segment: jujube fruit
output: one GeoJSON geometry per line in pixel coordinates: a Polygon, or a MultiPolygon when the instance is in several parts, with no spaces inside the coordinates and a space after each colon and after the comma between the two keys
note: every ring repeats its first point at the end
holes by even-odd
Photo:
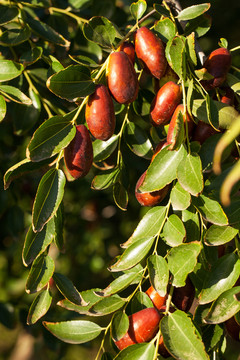
{"type": "Polygon", "coordinates": [[[234,92],[231,88],[226,86],[221,89],[222,91],[223,89],[224,93],[221,97],[221,102],[228,105],[232,106],[234,103],[235,95],[234,97],[234,92]]]}
{"type": "Polygon", "coordinates": [[[153,303],[155,307],[159,310],[163,306],[166,304],[167,297],[167,293],[165,296],[160,296],[157,291],[152,287],[154,286],[150,286],[147,290],[146,293],[149,297],[153,303]]]}
{"type": "Polygon", "coordinates": [[[197,141],[201,144],[202,144],[211,136],[218,133],[212,126],[208,124],[203,122],[204,121],[199,121],[197,125],[194,130],[194,132],[192,138],[193,141],[197,141]]]}
{"type": "Polygon", "coordinates": [[[175,141],[176,143],[175,134],[175,128],[177,124],[177,121],[179,113],[181,112],[183,116],[183,120],[185,124],[187,120],[188,130],[188,135],[191,136],[194,127],[194,123],[190,117],[190,116],[186,110],[186,113],[184,115],[184,106],[185,105],[181,104],[177,106],[174,112],[170,121],[170,122],[167,135],[167,143],[170,144],[174,145],[175,141]]]}
{"type": "Polygon", "coordinates": [[[110,54],[107,68],[106,72],[108,87],[112,95],[116,101],[122,104],[127,104],[132,102],[136,99],[138,92],[138,81],[136,72],[131,61],[126,53],[122,51],[117,51],[110,54]]]}
{"type": "Polygon", "coordinates": [[[120,351],[127,347],[134,344],[146,342],[150,341],[156,334],[159,329],[159,323],[163,315],[162,315],[154,308],[146,308],[139,311],[129,316],[129,327],[127,333],[119,340],[114,343],[120,351]]]}
{"type": "Polygon", "coordinates": [[[118,51],[122,51],[127,54],[133,65],[134,65],[135,59],[135,48],[133,44],[129,42],[123,42],[118,49],[118,51]]]}
{"type": "Polygon", "coordinates": [[[234,316],[232,317],[226,321],[225,322],[225,327],[228,333],[234,340],[239,341],[240,341],[240,327],[236,320],[235,320],[234,316]]]}
{"type": "Polygon", "coordinates": [[[179,309],[186,312],[190,309],[194,299],[195,295],[195,289],[189,277],[187,277],[185,286],[177,288],[174,288],[172,299],[173,304],[179,309]]]}
{"type": "Polygon", "coordinates": [[[164,46],[162,40],[155,35],[152,31],[145,27],[140,27],[134,35],[135,45],[135,49],[138,59],[142,62],[144,66],[155,78],[160,79],[164,75],[167,65],[167,61],[165,55],[165,51],[164,46]]]}
{"type": "Polygon", "coordinates": [[[88,102],[86,106],[85,116],[86,120],[89,130],[93,136],[97,139],[103,140],[105,141],[109,139],[113,134],[115,129],[115,118],[114,107],[112,99],[108,89],[105,85],[99,84],[101,85],[97,85],[95,92],[89,96],[88,102]]]}
{"type": "Polygon", "coordinates": [[[154,126],[166,125],[169,122],[174,111],[180,102],[182,95],[181,87],[177,84],[172,81],[170,81],[161,87],[152,102],[150,112],[152,122],[154,126]]]}
{"type": "Polygon", "coordinates": [[[87,128],[83,125],[76,125],[76,134],[74,138],[70,143],[64,150],[64,158],[66,167],[71,176],[76,179],[83,177],[88,173],[92,165],[93,159],[93,149],[91,140],[89,132],[87,128]]]}

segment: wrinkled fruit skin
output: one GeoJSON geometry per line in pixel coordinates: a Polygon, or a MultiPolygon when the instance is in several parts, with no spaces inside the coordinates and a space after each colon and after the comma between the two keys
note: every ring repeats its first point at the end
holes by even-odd
{"type": "Polygon", "coordinates": [[[76,134],[74,138],[68,146],[64,150],[64,158],[66,167],[71,176],[76,179],[83,177],[88,173],[92,165],[93,159],[93,149],[91,140],[90,135],[87,128],[83,125],[76,125],[76,134]]]}
{"type": "Polygon", "coordinates": [[[169,126],[167,136],[167,143],[170,144],[174,144],[176,141],[174,134],[174,130],[176,125],[178,116],[181,111],[181,114],[182,112],[184,124],[187,120],[188,128],[188,132],[189,138],[191,135],[194,127],[194,123],[190,117],[190,116],[187,111],[185,115],[184,114],[184,106],[185,105],[181,104],[177,106],[172,116],[169,126]]]}
{"type": "Polygon", "coordinates": [[[148,207],[154,206],[160,203],[165,197],[168,194],[169,190],[169,185],[166,185],[163,189],[151,192],[148,192],[142,193],[138,191],[139,188],[142,184],[146,175],[146,170],[140,177],[137,182],[136,184],[135,191],[135,196],[138,202],[143,206],[150,206],[148,207]]]}
{"type": "Polygon", "coordinates": [[[119,340],[114,343],[120,351],[127,347],[134,344],[146,342],[150,341],[156,334],[159,328],[159,323],[162,317],[162,315],[154,308],[146,308],[139,311],[129,316],[129,328],[126,334],[119,340]]]}
{"type": "Polygon", "coordinates": [[[128,42],[123,42],[125,43],[122,43],[120,47],[119,46],[118,51],[122,51],[127,54],[133,65],[134,65],[135,59],[135,48],[133,44],[128,42]]]}
{"type": "Polygon", "coordinates": [[[195,295],[195,289],[189,277],[187,277],[185,286],[178,288],[174,288],[172,299],[173,304],[180,310],[184,311],[185,312],[189,311],[193,302],[195,295]]]}
{"type": "Polygon", "coordinates": [[[97,85],[95,92],[89,96],[88,102],[86,106],[85,116],[86,120],[89,130],[93,136],[97,139],[103,140],[105,141],[109,139],[113,134],[115,129],[115,118],[114,107],[112,99],[108,90],[106,86],[102,85],[97,85]]]}
{"type": "Polygon", "coordinates": [[[203,65],[203,67],[207,69],[207,70],[213,77],[214,78],[210,80],[206,80],[202,81],[202,83],[206,90],[209,90],[213,88],[218,87],[222,85],[226,79],[226,77],[231,65],[231,53],[225,48],[219,48],[210,53],[210,54],[203,65]]]}
{"type": "Polygon", "coordinates": [[[160,310],[166,303],[167,297],[167,295],[163,296],[160,296],[156,290],[151,286],[147,289],[146,293],[149,297],[153,303],[156,308],[156,309],[160,310]]]}
{"type": "Polygon", "coordinates": [[[135,36],[135,51],[138,58],[144,65],[146,68],[155,78],[160,79],[164,75],[167,65],[167,61],[165,55],[165,51],[163,43],[152,31],[145,27],[141,27],[136,31],[135,36]]]}
{"type": "Polygon", "coordinates": [[[202,144],[211,136],[218,133],[212,126],[208,124],[203,122],[204,121],[199,121],[196,127],[195,128],[192,139],[193,141],[197,141],[201,144],[202,144]]]}
{"type": "Polygon", "coordinates": [[[170,120],[172,116],[174,111],[179,104],[181,100],[182,94],[181,87],[177,84],[172,81],[168,81],[163,87],[162,86],[156,95],[151,105],[150,113],[152,122],[154,126],[166,125],[170,120]]]}
{"type": "Polygon", "coordinates": [[[132,63],[129,59],[125,52],[121,51],[117,51],[110,54],[106,73],[107,77],[108,87],[112,95],[116,101],[122,104],[127,104],[132,102],[136,99],[138,92],[138,81],[137,76],[132,63]]]}

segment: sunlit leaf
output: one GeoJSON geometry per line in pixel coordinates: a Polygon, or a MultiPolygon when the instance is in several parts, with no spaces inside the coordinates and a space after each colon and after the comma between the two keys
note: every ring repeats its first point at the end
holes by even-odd
{"type": "Polygon", "coordinates": [[[45,286],[46,286],[52,276],[53,275],[55,266],[54,261],[49,255],[42,254],[34,260],[27,279],[26,286],[26,292],[29,293],[34,293],[40,290],[45,286]]]}
{"type": "Polygon", "coordinates": [[[51,305],[52,301],[52,296],[49,289],[48,288],[43,290],[38,294],[37,294],[30,307],[28,314],[27,320],[27,324],[30,325],[34,324],[42,317],[46,314],[51,305]]]}

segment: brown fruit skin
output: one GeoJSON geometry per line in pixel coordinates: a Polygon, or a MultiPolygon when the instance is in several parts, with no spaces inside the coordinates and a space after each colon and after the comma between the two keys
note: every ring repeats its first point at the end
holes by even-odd
{"type": "Polygon", "coordinates": [[[106,72],[108,87],[112,95],[116,101],[122,104],[127,104],[133,102],[136,98],[138,94],[138,82],[137,75],[134,68],[132,63],[126,53],[122,51],[118,51],[110,54],[107,68],[106,72]]]}
{"type": "Polygon", "coordinates": [[[172,299],[173,304],[180,310],[184,311],[185,312],[189,311],[193,302],[195,295],[195,289],[189,277],[187,277],[185,286],[178,288],[174,288],[172,299]]]}
{"type": "Polygon", "coordinates": [[[118,49],[118,51],[122,51],[127,54],[133,65],[134,65],[135,59],[135,48],[133,44],[129,42],[126,42],[122,43],[118,49]]]}
{"type": "Polygon", "coordinates": [[[160,203],[165,197],[168,194],[170,185],[166,185],[163,189],[151,192],[148,192],[142,193],[138,191],[139,188],[142,184],[146,175],[146,170],[140,177],[137,182],[136,184],[135,191],[135,196],[140,205],[145,206],[150,206],[148,207],[154,206],[160,203]]]}
{"type": "Polygon", "coordinates": [[[146,293],[149,297],[153,303],[156,308],[156,309],[160,310],[166,303],[167,297],[167,295],[163,296],[163,297],[159,295],[157,291],[152,287],[154,286],[150,286],[147,290],[146,293]]]}
{"type": "Polygon", "coordinates": [[[169,122],[174,111],[179,104],[181,100],[182,94],[181,87],[177,84],[172,81],[168,81],[164,86],[160,88],[152,102],[150,112],[152,123],[155,126],[165,125],[169,122]]]}
{"type": "Polygon", "coordinates": [[[103,140],[105,141],[109,139],[113,134],[115,129],[115,122],[116,124],[115,118],[114,107],[113,102],[107,87],[103,85],[97,85],[94,93],[90,95],[86,107],[85,113],[85,117],[89,130],[93,136],[97,139],[103,140]]]}
{"type": "Polygon", "coordinates": [[[127,347],[134,344],[146,342],[150,341],[156,334],[159,328],[159,323],[163,315],[162,315],[154,308],[146,308],[139,311],[129,316],[129,327],[127,333],[119,340],[114,343],[120,351],[127,347]]]}
{"type": "Polygon", "coordinates": [[[144,65],[146,68],[155,78],[160,79],[164,75],[167,65],[167,61],[165,55],[165,51],[163,43],[160,38],[157,37],[152,31],[145,27],[140,27],[134,35],[135,45],[135,51],[138,58],[144,65]]]}
{"type": "Polygon", "coordinates": [[[187,111],[184,117],[183,113],[184,115],[184,106],[185,105],[181,104],[177,106],[172,116],[169,126],[167,136],[167,142],[168,144],[172,144],[175,142],[174,135],[174,130],[179,113],[182,112],[184,122],[185,124],[187,120],[188,128],[188,135],[190,138],[194,127],[194,123],[190,117],[190,116],[187,111]]]}
{"type": "Polygon", "coordinates": [[[203,122],[204,121],[199,121],[196,127],[195,128],[192,138],[193,141],[197,141],[201,144],[203,144],[209,137],[218,133],[212,126],[208,124],[203,122]]]}
{"type": "Polygon", "coordinates": [[[90,169],[92,165],[93,159],[93,149],[91,140],[90,135],[87,128],[83,125],[76,125],[76,134],[74,138],[68,146],[64,150],[64,158],[66,167],[71,176],[76,179],[86,176],[90,169]]]}
{"type": "Polygon", "coordinates": [[[212,51],[204,63],[203,66],[213,77],[214,78],[210,80],[206,80],[202,81],[202,83],[206,90],[209,90],[213,88],[221,86],[226,79],[226,77],[231,65],[231,53],[225,48],[219,48],[213,51],[212,51]]]}
{"type": "Polygon", "coordinates": [[[224,324],[228,334],[235,340],[239,342],[240,342],[239,334],[240,330],[240,327],[233,316],[233,317],[227,320],[224,324]]]}

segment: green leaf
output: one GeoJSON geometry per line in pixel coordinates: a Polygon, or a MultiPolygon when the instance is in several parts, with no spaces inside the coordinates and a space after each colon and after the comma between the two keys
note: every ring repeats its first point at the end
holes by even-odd
{"type": "Polygon", "coordinates": [[[1,94],[0,97],[0,123],[5,117],[7,108],[6,110],[6,103],[4,98],[1,94]]]}
{"type": "Polygon", "coordinates": [[[52,75],[47,81],[47,88],[55,94],[60,97],[68,100],[73,101],[80,97],[84,97],[93,93],[95,89],[95,85],[91,78],[89,69],[87,67],[80,65],[71,65],[66,68],[52,75]]]}
{"type": "Polygon", "coordinates": [[[194,153],[190,153],[181,161],[179,165],[177,170],[177,174],[178,180],[180,184],[186,191],[195,196],[197,196],[202,192],[204,185],[203,181],[202,168],[201,160],[198,154],[194,153]]]}
{"type": "Polygon", "coordinates": [[[154,358],[155,348],[154,343],[150,342],[151,343],[147,343],[135,344],[124,349],[113,359],[115,360],[149,360],[154,358]]]}
{"type": "Polygon", "coordinates": [[[16,17],[18,16],[19,11],[17,7],[13,6],[8,6],[0,5],[0,25],[3,25],[10,22],[11,21],[16,17]]]}
{"type": "Polygon", "coordinates": [[[201,15],[207,11],[208,11],[211,5],[210,3],[203,3],[205,4],[194,5],[186,8],[181,11],[177,16],[178,20],[188,20],[193,19],[201,15]]]}
{"type": "Polygon", "coordinates": [[[25,41],[29,39],[31,35],[31,31],[28,25],[26,23],[23,28],[17,28],[9,29],[3,32],[0,37],[0,44],[4,46],[15,46],[20,44],[25,41]]]}
{"type": "Polygon", "coordinates": [[[30,270],[27,280],[26,285],[26,292],[29,293],[34,293],[40,291],[45,286],[46,286],[52,276],[54,272],[55,264],[54,265],[54,260],[48,255],[41,254],[40,256],[35,259],[30,270]]]}
{"type": "Polygon", "coordinates": [[[140,186],[139,191],[144,192],[150,192],[162,189],[168,184],[172,182],[177,176],[177,169],[180,162],[185,155],[186,151],[183,145],[177,150],[171,151],[168,150],[168,147],[163,148],[154,158],[148,169],[144,180],[142,185],[140,186]]]}
{"type": "Polygon", "coordinates": [[[203,320],[205,323],[210,324],[215,324],[222,323],[234,316],[239,310],[240,312],[240,302],[236,299],[234,295],[240,293],[240,286],[238,286],[231,289],[230,289],[221,294],[213,303],[207,315],[203,320]]]}
{"type": "Polygon", "coordinates": [[[58,153],[66,147],[71,142],[74,137],[76,133],[76,125],[72,124],[71,120],[63,116],[57,116],[52,117],[41,124],[39,128],[35,131],[29,144],[26,152],[29,159],[35,162],[41,161],[51,157],[58,153]]]}
{"type": "Polygon", "coordinates": [[[183,74],[185,59],[185,51],[186,41],[184,37],[182,36],[175,36],[175,37],[171,39],[167,42],[166,51],[165,49],[166,55],[166,57],[168,62],[171,67],[179,77],[181,79],[183,79],[183,74]]]}
{"type": "Polygon", "coordinates": [[[169,352],[177,359],[182,360],[210,360],[205,350],[204,346],[202,342],[197,334],[197,331],[192,322],[189,316],[182,311],[177,310],[173,313],[170,313],[161,320],[161,330],[163,337],[164,344],[169,352]]]}
{"type": "Polygon", "coordinates": [[[147,255],[151,248],[154,241],[154,237],[147,237],[136,241],[125,250],[116,263],[111,266],[110,266],[109,270],[112,271],[116,272],[117,271],[121,271],[129,269],[137,264],[147,255]]]}
{"type": "Polygon", "coordinates": [[[127,210],[128,200],[128,193],[127,191],[120,181],[116,183],[115,183],[113,187],[113,196],[115,203],[121,210],[125,211],[127,210]]]}
{"type": "Polygon", "coordinates": [[[32,263],[39,254],[43,253],[46,249],[52,242],[54,238],[55,230],[54,219],[52,219],[45,225],[41,232],[36,233],[32,230],[32,226],[30,226],[27,234],[25,239],[22,256],[23,262],[25,266],[27,266],[32,263]]]}
{"type": "Polygon", "coordinates": [[[22,53],[19,60],[23,65],[25,67],[34,63],[40,59],[42,55],[43,49],[42,47],[34,47],[32,49],[22,53]]]}
{"type": "Polygon", "coordinates": [[[163,235],[164,239],[169,246],[174,247],[180,245],[184,240],[186,236],[186,231],[184,227],[184,225],[180,218],[175,214],[171,214],[165,223],[163,229],[163,235]]]}
{"type": "Polygon", "coordinates": [[[56,304],[68,310],[77,312],[81,314],[89,315],[89,310],[92,306],[98,302],[99,302],[99,296],[95,294],[99,291],[101,291],[101,289],[97,288],[93,289],[87,290],[86,291],[82,291],[80,294],[84,301],[84,305],[83,306],[75,304],[66,299],[62,300],[61,300],[56,304]]]}
{"type": "Polygon", "coordinates": [[[158,4],[154,3],[153,6],[154,8],[159,14],[164,16],[165,17],[170,17],[170,15],[171,15],[169,10],[168,9],[167,10],[165,6],[158,4]]]}
{"type": "Polygon", "coordinates": [[[191,202],[191,196],[188,191],[184,190],[182,186],[181,186],[179,182],[176,182],[174,186],[173,186],[170,194],[170,198],[173,209],[174,210],[184,210],[188,208],[191,202]]]}
{"type": "Polygon", "coordinates": [[[120,170],[117,166],[117,168],[111,169],[109,169],[95,176],[93,180],[91,185],[92,189],[97,190],[102,190],[106,189],[115,184],[118,180],[119,174],[120,174],[120,170]]]}
{"type": "Polygon", "coordinates": [[[55,336],[62,341],[72,344],[80,344],[85,343],[94,339],[101,333],[102,329],[100,326],[92,322],[85,320],[74,320],[70,321],[66,321],[54,323],[52,322],[48,322],[44,321],[43,324],[46,328],[48,330],[55,336]]]}
{"type": "Polygon", "coordinates": [[[197,258],[201,250],[201,243],[197,242],[188,243],[182,244],[176,247],[172,248],[168,254],[167,258],[169,269],[173,276],[172,285],[178,287],[183,287],[188,274],[192,272],[197,263],[197,258]]]}
{"type": "Polygon", "coordinates": [[[123,299],[117,295],[111,295],[113,296],[103,298],[93,305],[89,310],[88,314],[94,316],[104,316],[109,314],[118,310],[126,304],[126,300],[124,299],[123,299]]]}
{"type": "Polygon", "coordinates": [[[30,307],[28,314],[27,321],[27,325],[31,325],[35,324],[38,320],[46,314],[50,307],[52,302],[52,296],[49,289],[48,288],[44,290],[43,290],[38,294],[36,296],[30,307]]]}
{"type": "MultiPolygon", "coordinates": [[[[195,33],[193,32],[187,37],[188,53],[189,56],[188,61],[190,58],[190,60],[194,66],[197,66],[197,59],[195,47],[196,46],[195,41],[195,33]]],[[[193,79],[190,80],[193,81],[193,79]]],[[[189,92],[189,89],[188,90],[189,92]]]]}
{"type": "Polygon", "coordinates": [[[240,213],[240,200],[238,199],[234,199],[231,203],[225,210],[229,220],[229,224],[234,224],[239,223],[240,213]]]}
{"type": "Polygon", "coordinates": [[[88,66],[93,68],[97,68],[101,66],[100,64],[96,63],[97,62],[87,56],[81,55],[77,55],[71,56],[69,53],[69,56],[71,59],[72,60],[79,64],[83,65],[84,66],[88,66]]]}
{"type": "Polygon", "coordinates": [[[232,88],[233,91],[239,95],[240,95],[240,79],[237,77],[229,73],[227,75],[227,81],[228,85],[232,88]]]}
{"type": "Polygon", "coordinates": [[[206,97],[206,107],[208,119],[208,123],[216,130],[220,129],[219,128],[219,113],[216,104],[212,98],[211,98],[209,94],[207,94],[206,97]]]}
{"type": "Polygon", "coordinates": [[[184,224],[186,231],[187,235],[187,239],[190,239],[190,241],[200,240],[200,226],[198,212],[194,207],[195,206],[190,205],[190,207],[182,211],[182,220],[184,224]]]}
{"type": "Polygon", "coordinates": [[[104,47],[112,48],[115,38],[117,34],[116,30],[113,24],[106,18],[102,16],[96,16],[91,18],[88,22],[84,24],[83,32],[85,36],[87,39],[104,47]]]}
{"type": "Polygon", "coordinates": [[[166,207],[162,206],[156,206],[148,211],[143,217],[137,226],[134,232],[130,238],[121,247],[125,248],[137,241],[145,237],[153,237],[157,235],[161,230],[164,224],[166,213],[166,207]]]}
{"type": "Polygon", "coordinates": [[[19,89],[12,86],[6,85],[1,85],[0,88],[0,93],[1,93],[6,97],[11,100],[15,102],[27,105],[31,105],[32,104],[32,100],[29,98],[22,92],[19,89]]]}
{"type": "Polygon", "coordinates": [[[66,180],[64,173],[59,169],[50,169],[42,178],[39,184],[37,192],[33,206],[33,216],[32,214],[33,222],[33,231],[37,232],[41,231],[46,223],[54,216],[62,200],[64,192],[64,188],[66,180]]]}
{"type": "Polygon", "coordinates": [[[139,126],[133,122],[128,121],[124,129],[124,136],[125,140],[131,151],[135,154],[140,157],[143,157],[150,160],[153,154],[152,145],[150,140],[145,131],[139,126]]]}
{"type": "Polygon", "coordinates": [[[184,33],[185,37],[193,32],[194,32],[196,36],[196,38],[198,38],[206,34],[209,30],[211,28],[212,20],[211,16],[207,14],[203,14],[198,17],[187,22],[184,33]]]}
{"type": "Polygon", "coordinates": [[[0,77],[0,82],[7,81],[8,81],[17,77],[21,74],[24,69],[23,65],[10,60],[0,60],[0,66],[1,70],[0,77]]]}
{"type": "Polygon", "coordinates": [[[132,314],[142,310],[148,308],[154,307],[152,300],[150,298],[145,292],[141,291],[137,291],[134,296],[131,303],[131,312],[132,314]]]}
{"type": "Polygon", "coordinates": [[[113,135],[109,140],[105,141],[103,141],[98,139],[94,141],[93,142],[93,146],[94,162],[100,162],[104,160],[112,154],[116,148],[118,143],[119,136],[117,135],[113,135]]]}
{"type": "Polygon", "coordinates": [[[148,271],[150,279],[151,284],[155,290],[159,293],[160,296],[165,296],[167,289],[169,278],[169,274],[168,265],[165,259],[162,257],[158,255],[150,255],[147,260],[148,271]]]}
{"type": "Polygon", "coordinates": [[[73,284],[67,277],[62,274],[54,272],[56,273],[53,274],[53,278],[55,282],[57,287],[64,297],[69,301],[77,305],[83,306],[88,304],[82,299],[82,298],[80,294],[73,284]]]}
{"type": "Polygon", "coordinates": [[[229,226],[223,226],[213,225],[209,228],[208,228],[206,233],[205,234],[204,241],[206,245],[214,246],[218,246],[229,242],[238,234],[239,230],[239,229],[229,226]]]}
{"type": "Polygon", "coordinates": [[[176,35],[177,29],[175,24],[170,18],[166,17],[156,22],[154,26],[154,30],[158,33],[159,39],[160,37],[163,42],[167,43],[168,40],[170,40],[176,35]]]}
{"type": "Polygon", "coordinates": [[[225,255],[218,259],[214,264],[210,272],[207,273],[207,276],[204,282],[202,291],[199,296],[199,304],[206,304],[216,299],[225,291],[231,288],[236,282],[240,275],[240,260],[237,254],[233,253],[225,255]]]}
{"type": "Polygon", "coordinates": [[[228,221],[227,217],[218,201],[211,199],[205,195],[202,194],[198,196],[200,197],[193,197],[192,200],[193,204],[199,211],[203,217],[205,219],[211,223],[218,225],[227,225],[228,221]]]}
{"type": "Polygon", "coordinates": [[[130,6],[130,10],[133,17],[133,18],[137,20],[141,18],[145,12],[147,8],[147,4],[145,0],[139,0],[135,3],[134,1],[130,6]]]}
{"type": "Polygon", "coordinates": [[[62,201],[58,208],[58,209],[54,217],[55,229],[55,235],[54,239],[55,243],[61,253],[62,252],[64,251],[64,243],[63,232],[64,214],[64,210],[63,201],[62,201]]]}
{"type": "Polygon", "coordinates": [[[119,311],[113,315],[113,317],[111,327],[111,336],[115,342],[119,340],[125,335],[128,330],[129,326],[129,319],[125,312],[119,311]]]}

